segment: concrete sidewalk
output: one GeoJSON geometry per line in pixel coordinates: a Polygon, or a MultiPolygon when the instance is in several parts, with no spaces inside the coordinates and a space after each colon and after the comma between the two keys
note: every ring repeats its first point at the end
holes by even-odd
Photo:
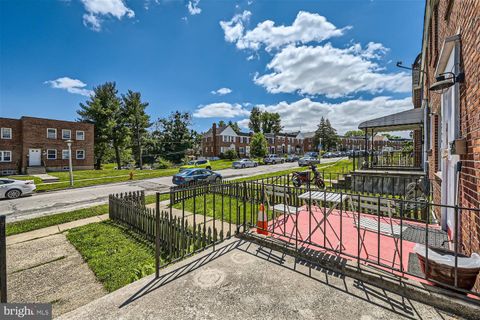
{"type": "Polygon", "coordinates": [[[79,220],[69,222],[44,228],[7,237],[6,240],[7,245],[10,245],[41,238],[60,233],[73,228],[89,224],[91,223],[100,222],[108,219],[108,213],[103,215],[95,216],[79,220]]]}
{"type": "Polygon", "coordinates": [[[390,319],[456,319],[432,307],[416,302],[367,284],[332,272],[254,244],[236,239],[231,239],[218,246],[215,251],[208,250],[161,270],[159,279],[149,276],[63,315],[59,319],[188,319],[390,319]]]}

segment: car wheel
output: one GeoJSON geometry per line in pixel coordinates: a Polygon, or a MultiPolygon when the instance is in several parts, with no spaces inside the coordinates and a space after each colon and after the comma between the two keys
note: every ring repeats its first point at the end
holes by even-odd
{"type": "Polygon", "coordinates": [[[216,183],[220,183],[222,179],[220,178],[222,177],[217,176],[214,181],[216,183]]]}
{"type": "Polygon", "coordinates": [[[241,167],[242,169],[245,168],[245,164],[244,163],[241,167]]]}
{"type": "Polygon", "coordinates": [[[254,163],[254,167],[257,167],[259,165],[256,163],[254,163]]]}
{"type": "Polygon", "coordinates": [[[6,198],[11,199],[15,199],[21,196],[21,194],[22,194],[20,190],[16,189],[12,189],[5,193],[6,197],[6,198]]]}
{"type": "Polygon", "coordinates": [[[206,168],[207,170],[211,170],[211,166],[207,166],[206,168]]]}

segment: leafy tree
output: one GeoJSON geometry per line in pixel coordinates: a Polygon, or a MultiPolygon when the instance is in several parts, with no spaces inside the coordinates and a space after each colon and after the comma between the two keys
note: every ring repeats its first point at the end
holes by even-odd
{"type": "Polygon", "coordinates": [[[129,129],[132,145],[132,150],[135,155],[138,166],[142,169],[143,164],[142,159],[144,140],[147,133],[147,129],[151,126],[149,115],[145,111],[149,104],[141,101],[141,93],[128,90],[127,94],[122,96],[122,109],[125,126],[129,129]]]}
{"type": "Polygon", "coordinates": [[[281,121],[280,115],[277,113],[271,113],[264,111],[261,116],[262,124],[262,129],[263,133],[272,133],[277,134],[282,130],[281,121]]]}
{"type": "Polygon", "coordinates": [[[390,140],[395,139],[399,139],[402,137],[395,135],[394,135],[387,133],[382,133],[381,135],[389,139],[390,140]]]}
{"type": "Polygon", "coordinates": [[[249,128],[255,133],[261,132],[262,126],[262,111],[257,107],[253,107],[250,114],[249,123],[249,128]]]}
{"type": "Polygon", "coordinates": [[[319,124],[314,136],[314,143],[317,147],[321,140],[322,150],[330,150],[335,147],[338,140],[338,137],[335,129],[331,125],[329,120],[322,117],[319,124]]]}
{"type": "Polygon", "coordinates": [[[253,157],[263,157],[267,154],[268,150],[268,143],[263,133],[259,132],[258,132],[254,134],[253,135],[250,142],[250,152],[253,157]]]}
{"type": "Polygon", "coordinates": [[[157,141],[154,142],[154,152],[161,155],[165,159],[178,163],[184,158],[187,150],[193,146],[196,132],[189,129],[192,123],[192,116],[188,113],[182,113],[178,111],[172,113],[168,118],[159,118],[155,124],[155,129],[152,135],[153,139],[157,141]]]}
{"type": "Polygon", "coordinates": [[[224,157],[227,159],[232,160],[238,158],[237,153],[235,149],[229,149],[224,153],[224,157]]]}
{"type": "Polygon", "coordinates": [[[221,127],[225,127],[226,125],[225,121],[224,120],[220,120],[218,123],[218,126],[221,127]]]}
{"type": "Polygon", "coordinates": [[[349,130],[351,131],[347,131],[344,136],[347,137],[363,137],[365,134],[363,130],[349,130]]]}
{"type": "Polygon", "coordinates": [[[80,103],[80,110],[77,110],[77,114],[80,116],[79,121],[95,124],[94,137],[95,169],[101,169],[102,160],[108,148],[112,145],[115,150],[117,165],[121,166],[120,148],[124,140],[119,136],[123,131],[122,124],[117,123],[120,117],[120,100],[117,96],[117,91],[115,82],[107,82],[94,88],[94,94],[85,103],[80,103]],[[121,132],[116,132],[118,130],[121,132]]]}

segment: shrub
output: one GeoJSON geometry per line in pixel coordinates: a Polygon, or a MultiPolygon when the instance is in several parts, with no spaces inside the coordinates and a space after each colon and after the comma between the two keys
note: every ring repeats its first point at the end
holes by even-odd
{"type": "Polygon", "coordinates": [[[232,160],[237,158],[237,154],[236,150],[232,149],[229,149],[225,152],[224,157],[227,159],[232,160]]]}
{"type": "Polygon", "coordinates": [[[161,158],[159,158],[155,166],[158,169],[168,169],[173,167],[173,163],[165,159],[161,158]]]}

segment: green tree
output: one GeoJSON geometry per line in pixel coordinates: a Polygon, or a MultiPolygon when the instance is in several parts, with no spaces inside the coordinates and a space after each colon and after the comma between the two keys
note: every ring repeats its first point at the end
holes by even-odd
{"type": "Polygon", "coordinates": [[[157,154],[159,154],[166,159],[177,163],[181,161],[185,156],[187,149],[192,148],[195,140],[196,132],[189,129],[192,123],[192,119],[190,113],[182,113],[178,111],[172,113],[168,118],[159,118],[155,124],[156,128],[152,134],[153,137],[156,141],[154,148],[157,154]]]}
{"type": "Polygon", "coordinates": [[[255,133],[261,132],[262,126],[262,111],[257,107],[253,107],[250,114],[249,123],[249,128],[255,133]]]}
{"type": "Polygon", "coordinates": [[[262,126],[261,124],[263,133],[272,133],[277,134],[282,130],[281,121],[280,115],[277,113],[271,113],[264,111],[261,116],[262,126]]]}
{"type": "Polygon", "coordinates": [[[221,127],[225,127],[226,125],[225,121],[224,120],[220,120],[218,123],[218,126],[221,127]]]}
{"type": "Polygon", "coordinates": [[[112,145],[116,152],[117,165],[120,165],[120,147],[123,139],[119,139],[118,134],[115,132],[119,127],[123,133],[122,125],[117,123],[120,117],[120,100],[117,96],[117,91],[115,82],[107,82],[94,88],[94,94],[85,103],[80,103],[80,108],[77,112],[80,121],[94,124],[95,128],[94,133],[94,142],[95,164],[95,169],[101,169],[103,158],[108,148],[112,145]]]}
{"type": "Polygon", "coordinates": [[[344,136],[347,137],[363,137],[365,134],[363,130],[349,130],[351,131],[347,131],[344,136]]]}
{"type": "Polygon", "coordinates": [[[122,110],[125,124],[129,131],[132,144],[132,151],[136,158],[137,165],[142,169],[143,167],[142,158],[144,142],[147,130],[151,125],[149,116],[145,110],[149,104],[141,101],[141,93],[128,90],[127,94],[122,96],[122,110]]]}
{"type": "Polygon", "coordinates": [[[338,136],[335,129],[331,125],[329,120],[322,117],[319,124],[314,136],[314,143],[317,147],[321,142],[322,150],[327,151],[325,150],[330,150],[335,147],[338,140],[338,136]]]}
{"type": "Polygon", "coordinates": [[[250,154],[254,157],[263,157],[267,154],[268,150],[268,145],[267,140],[262,132],[258,132],[254,134],[253,135],[250,142],[250,154]]]}
{"type": "Polygon", "coordinates": [[[237,158],[237,153],[235,149],[229,149],[224,153],[224,157],[227,159],[232,160],[237,158]]]}

